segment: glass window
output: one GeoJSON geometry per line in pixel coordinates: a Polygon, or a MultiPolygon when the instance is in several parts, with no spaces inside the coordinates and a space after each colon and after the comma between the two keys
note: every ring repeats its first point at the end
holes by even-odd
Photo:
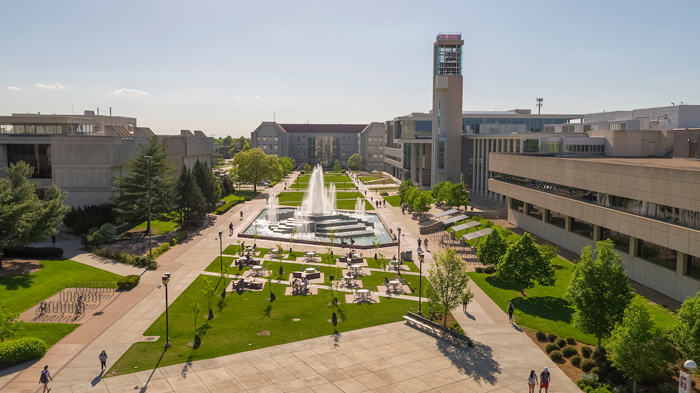
{"type": "Polygon", "coordinates": [[[47,132],[47,126],[43,124],[38,124],[40,125],[36,125],[36,133],[39,134],[46,134],[47,132]]]}
{"type": "Polygon", "coordinates": [[[23,161],[31,165],[34,170],[33,174],[30,176],[33,178],[52,178],[51,167],[51,147],[47,144],[7,144],[7,155],[9,163],[16,163],[19,161],[23,161]]]}
{"type": "Polygon", "coordinates": [[[25,133],[30,134],[36,134],[36,126],[34,125],[26,125],[25,128],[25,133]]]}
{"type": "Polygon", "coordinates": [[[672,270],[676,270],[677,255],[676,251],[668,248],[638,239],[637,242],[637,252],[636,256],[658,265],[663,266],[672,270]]]}
{"type": "Polygon", "coordinates": [[[610,239],[614,242],[615,248],[619,251],[626,253],[629,253],[630,240],[630,236],[619,232],[608,229],[609,228],[600,227],[600,240],[602,241],[610,239]]]}
{"type": "Polygon", "coordinates": [[[626,123],[610,123],[609,126],[609,130],[626,130],[626,123]]]}
{"type": "Polygon", "coordinates": [[[267,149],[267,145],[263,145],[263,149],[267,149]]]}
{"type": "Polygon", "coordinates": [[[445,162],[444,164],[445,158],[445,142],[443,141],[439,141],[438,144],[439,148],[438,153],[438,168],[440,169],[444,169],[445,167],[445,162]]]}
{"type": "Polygon", "coordinates": [[[700,279],[700,258],[694,256],[688,255],[687,258],[687,271],[686,275],[697,279],[700,279]]]}
{"type": "Polygon", "coordinates": [[[529,203],[527,204],[528,208],[528,215],[541,221],[544,209],[538,206],[529,203]]]}
{"type": "Polygon", "coordinates": [[[593,224],[580,220],[571,217],[571,232],[575,233],[593,240],[593,224]]]}
{"type": "Polygon", "coordinates": [[[575,131],[575,126],[573,125],[564,125],[566,126],[562,126],[562,129],[563,133],[574,133],[575,131]]]}
{"type": "Polygon", "coordinates": [[[525,211],[524,208],[525,205],[523,201],[518,200],[514,198],[510,198],[511,203],[511,209],[519,212],[524,214],[525,211]]]}
{"type": "Polygon", "coordinates": [[[566,216],[556,212],[548,211],[547,216],[546,222],[565,230],[566,216]]]}
{"type": "Polygon", "coordinates": [[[583,127],[583,131],[586,132],[593,131],[597,131],[598,129],[598,125],[596,124],[592,125],[584,125],[583,127]]]}

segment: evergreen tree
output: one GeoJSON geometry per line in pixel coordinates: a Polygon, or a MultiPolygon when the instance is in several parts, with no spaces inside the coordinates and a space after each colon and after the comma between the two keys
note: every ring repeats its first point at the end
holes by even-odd
{"type": "Polygon", "coordinates": [[[200,190],[205,199],[210,210],[216,206],[221,197],[221,189],[215,175],[210,169],[206,163],[197,160],[193,168],[193,175],[200,190]]]}
{"type": "Polygon", "coordinates": [[[428,291],[428,296],[431,300],[433,307],[438,306],[445,316],[444,321],[446,327],[446,317],[450,310],[458,306],[461,302],[468,285],[469,278],[467,274],[466,267],[461,258],[457,256],[455,250],[448,247],[444,252],[436,252],[434,256],[434,261],[428,272],[428,280],[431,285],[428,291]]]}
{"type": "MultiPolygon", "coordinates": [[[[141,145],[141,151],[129,160],[126,165],[127,175],[114,179],[114,183],[120,193],[113,200],[127,221],[146,221],[148,217],[148,204],[150,196],[151,219],[161,218],[171,212],[174,204],[173,191],[174,184],[173,167],[168,160],[168,147],[166,143],[159,141],[157,137],[149,138],[149,145],[141,145]],[[149,163],[148,156],[152,157],[149,163]]],[[[151,229],[149,222],[145,233],[150,233],[151,229]]]]}
{"type": "Polygon", "coordinates": [[[620,256],[615,252],[613,240],[609,240],[597,242],[596,253],[598,257],[594,260],[589,246],[583,248],[579,262],[575,265],[575,269],[565,297],[577,310],[574,316],[574,323],[582,332],[595,335],[598,340],[598,347],[601,348],[601,341],[603,337],[609,337],[616,324],[622,323],[625,310],[635,296],[630,284],[620,256]]]}
{"type": "Polygon", "coordinates": [[[478,260],[484,265],[489,266],[496,267],[503,256],[507,253],[509,246],[508,242],[502,237],[499,231],[493,230],[488,236],[485,243],[478,246],[477,253],[478,260]]]}
{"type": "Polygon", "coordinates": [[[6,173],[6,177],[0,178],[0,269],[2,269],[2,260],[3,250],[9,247],[23,247],[30,243],[44,240],[57,232],[56,228],[70,208],[63,203],[67,194],[53,185],[45,190],[43,198],[38,197],[36,190],[39,186],[39,182],[30,182],[29,178],[35,170],[23,160],[0,169],[0,171],[6,173]]]}
{"type": "Polygon", "coordinates": [[[194,219],[203,214],[207,211],[207,202],[202,193],[194,177],[193,172],[183,165],[176,187],[176,198],[177,208],[180,210],[182,222],[181,223],[183,227],[185,222],[194,219]]]}
{"type": "Polygon", "coordinates": [[[538,282],[541,285],[553,285],[555,281],[555,273],[550,261],[543,255],[530,234],[526,232],[517,242],[510,246],[506,254],[500,261],[497,267],[496,276],[499,278],[512,283],[518,286],[521,294],[525,295],[524,290],[535,286],[534,282],[538,282]]]}

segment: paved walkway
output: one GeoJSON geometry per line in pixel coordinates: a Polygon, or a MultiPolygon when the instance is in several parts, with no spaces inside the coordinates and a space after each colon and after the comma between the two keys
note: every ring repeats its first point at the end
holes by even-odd
{"type": "MultiPolygon", "coordinates": [[[[144,271],[139,287],[123,293],[100,315],[96,315],[51,348],[44,358],[25,370],[0,380],[0,391],[33,392],[39,390],[38,373],[45,363],[50,365],[54,379],[52,392],[119,392],[123,391],[190,392],[337,392],[417,392],[421,391],[458,392],[512,391],[526,388],[525,379],[530,369],[540,370],[546,364],[553,373],[553,391],[580,391],[527,336],[509,324],[505,315],[481,290],[474,286],[475,298],[467,314],[454,313],[462,327],[476,342],[475,348],[458,348],[400,322],[309,340],[187,364],[178,365],[124,376],[101,379],[97,354],[104,349],[110,355],[110,365],[134,343],[144,339],[142,334],[163,311],[164,291],[157,286],[164,271],[172,274],[169,295],[173,302],[218,255],[218,230],[227,234],[229,221],[236,225],[234,236],[224,236],[224,247],[235,243],[236,234],[245,228],[265,206],[265,199],[260,198],[236,207],[186,242],[158,258],[159,271],[144,271]],[[237,218],[241,209],[245,209],[244,221],[237,218]]],[[[417,223],[388,205],[376,211],[391,228],[402,227],[401,248],[416,250],[417,223]]],[[[325,252],[325,246],[294,244],[296,250],[325,252]]],[[[106,270],[122,268],[88,258],[80,261],[89,264],[102,264],[106,270]]],[[[277,242],[257,240],[259,247],[273,247],[277,242]]],[[[397,248],[379,249],[389,257],[397,248]]],[[[431,263],[432,257],[429,251],[426,255],[426,267],[431,263]]],[[[278,192],[283,188],[283,182],[272,188],[278,192]]]]}

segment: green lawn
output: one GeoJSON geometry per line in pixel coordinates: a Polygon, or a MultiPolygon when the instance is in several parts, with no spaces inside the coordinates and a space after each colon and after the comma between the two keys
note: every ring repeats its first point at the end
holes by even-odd
{"type": "Polygon", "coordinates": [[[398,299],[382,298],[380,304],[346,304],[344,293],[336,293],[338,306],[327,306],[331,300],[330,291],[320,290],[318,295],[306,296],[284,296],[286,286],[277,284],[271,286],[277,300],[270,302],[270,290],[267,284],[263,291],[228,294],[225,299],[215,296],[212,306],[216,318],[206,323],[207,305],[201,294],[204,282],[201,275],[172,304],[169,309],[171,348],[164,352],[164,313],[143,335],[157,335],[162,338],[152,343],[135,343],[111,368],[108,375],[118,375],[231,354],[342,332],[398,321],[409,311],[417,311],[417,302],[398,299]],[[202,344],[196,349],[188,344],[194,340],[194,323],[191,305],[194,298],[198,298],[202,308],[197,325],[202,344]],[[336,329],[329,321],[335,310],[339,320],[336,329]],[[265,330],[271,335],[257,335],[265,330]]]}
{"type": "MultiPolygon", "coordinates": [[[[347,210],[354,210],[355,208],[356,200],[355,200],[349,199],[351,200],[338,200],[336,201],[336,205],[338,209],[347,210]]],[[[365,200],[365,203],[366,211],[374,210],[374,207],[372,205],[370,201],[365,200]]]]}
{"type": "MultiPolygon", "coordinates": [[[[518,324],[533,329],[554,333],[563,337],[573,337],[578,341],[592,345],[597,345],[597,340],[594,336],[582,333],[572,325],[575,308],[562,298],[569,284],[574,268],[573,264],[558,257],[551,260],[556,270],[556,284],[552,286],[545,286],[537,285],[533,288],[526,290],[527,297],[522,297],[515,286],[505,282],[490,274],[470,272],[469,276],[500,308],[506,311],[508,302],[512,301],[515,307],[515,319],[518,324]]],[[[658,305],[649,304],[648,308],[657,325],[664,330],[673,324],[675,320],[674,314],[658,305]]]]}
{"type": "Polygon", "coordinates": [[[256,196],[260,194],[260,192],[255,192],[248,190],[238,190],[222,198],[221,199],[228,203],[229,202],[240,199],[241,197],[245,198],[247,197],[251,199],[255,198],[256,196]]]}
{"type": "MultiPolygon", "coordinates": [[[[223,251],[223,254],[230,255],[237,255],[240,249],[238,245],[237,244],[235,245],[230,245],[226,247],[223,251]]],[[[257,251],[261,252],[260,253],[257,257],[256,255],[255,258],[261,258],[265,256],[269,251],[269,249],[263,248],[257,248],[257,251]]],[[[246,246],[251,246],[255,243],[253,239],[247,239],[246,242],[246,246]]]]}
{"type": "MultiPolygon", "coordinates": [[[[156,235],[168,232],[171,232],[179,228],[179,218],[174,218],[168,221],[152,220],[151,222],[152,234],[156,235]]],[[[134,231],[145,231],[147,228],[147,221],[140,224],[127,230],[134,231]]]]}
{"type": "Polygon", "coordinates": [[[383,176],[360,176],[359,178],[362,183],[373,180],[377,180],[383,178],[383,176]]]}
{"type": "Polygon", "coordinates": [[[395,195],[391,196],[386,196],[382,198],[387,201],[390,205],[394,207],[398,207],[401,199],[399,195],[395,195]]]}
{"type": "Polygon", "coordinates": [[[64,337],[80,326],[79,324],[57,323],[24,323],[22,330],[15,334],[14,339],[33,337],[42,339],[46,344],[48,349],[64,337]]]}
{"type": "MultiPolygon", "coordinates": [[[[354,183],[350,182],[332,182],[326,180],[324,183],[324,187],[328,188],[331,184],[335,184],[336,189],[355,189],[356,187],[354,183]]],[[[295,190],[304,190],[308,188],[309,184],[308,180],[306,181],[297,180],[291,185],[290,189],[295,190]]]]}
{"type": "MultiPolygon", "coordinates": [[[[378,286],[383,285],[385,276],[389,280],[395,278],[399,279],[403,278],[411,289],[412,293],[407,293],[404,295],[418,296],[419,288],[419,275],[397,275],[396,270],[381,272],[371,272],[371,275],[367,275],[360,277],[364,288],[370,287],[371,291],[376,291],[378,286]]],[[[430,285],[425,275],[422,278],[422,289],[425,297],[426,288],[430,285]]]]}

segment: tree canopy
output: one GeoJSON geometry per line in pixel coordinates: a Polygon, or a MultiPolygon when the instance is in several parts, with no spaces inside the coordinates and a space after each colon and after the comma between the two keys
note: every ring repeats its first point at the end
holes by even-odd
{"type": "MultiPolygon", "coordinates": [[[[455,250],[448,247],[443,251],[435,252],[432,265],[428,272],[428,280],[431,285],[428,291],[428,295],[434,308],[442,310],[445,317],[454,308],[460,305],[469,281],[465,265],[459,256],[457,256],[455,250]]],[[[444,321],[446,327],[446,317],[444,321]]]]}
{"type": "Polygon", "coordinates": [[[680,353],[687,359],[700,359],[700,292],[693,297],[687,298],[683,303],[677,314],[677,325],[671,331],[671,336],[676,344],[680,353]]]}
{"type": "Polygon", "coordinates": [[[609,239],[597,242],[596,252],[597,258],[593,259],[590,247],[583,247],[579,261],[576,265],[565,298],[578,309],[574,315],[574,323],[582,332],[595,335],[598,339],[598,347],[600,347],[602,338],[609,337],[616,324],[622,323],[625,310],[635,296],[620,256],[614,250],[614,242],[609,239]]]}
{"type": "Polygon", "coordinates": [[[260,181],[273,181],[281,177],[282,169],[275,155],[267,155],[261,149],[257,148],[251,150],[239,152],[233,159],[233,164],[236,168],[235,175],[239,178],[242,183],[253,184],[254,188],[254,192],[257,192],[257,186],[260,181]]]}
{"type": "Polygon", "coordinates": [[[6,173],[6,177],[0,178],[0,269],[2,269],[2,260],[3,250],[9,247],[23,247],[30,243],[44,240],[57,232],[56,228],[70,208],[63,204],[67,193],[52,185],[44,191],[43,198],[39,198],[36,192],[40,182],[30,182],[29,179],[35,170],[23,160],[0,170],[6,173]]]}
{"type": "Polygon", "coordinates": [[[402,181],[398,188],[398,194],[405,203],[407,194],[411,188],[416,188],[411,180],[405,180],[403,181],[402,181]]]}
{"type": "Polygon", "coordinates": [[[340,172],[342,169],[342,167],[339,161],[337,160],[335,160],[333,167],[333,171],[338,172],[340,172]]]}
{"type": "Polygon", "coordinates": [[[295,160],[288,157],[279,157],[278,159],[278,163],[279,163],[282,169],[282,176],[285,176],[294,170],[295,166],[295,160]]]}
{"type": "Polygon", "coordinates": [[[525,295],[524,290],[535,286],[535,281],[541,285],[553,285],[555,281],[555,273],[550,261],[541,253],[540,249],[536,244],[531,234],[526,233],[510,246],[506,254],[500,261],[496,270],[496,277],[512,283],[520,289],[520,293],[525,295]]]}
{"type": "Polygon", "coordinates": [[[447,185],[448,186],[452,183],[445,181],[441,181],[443,182],[439,182],[434,185],[431,191],[432,196],[436,203],[437,202],[442,202],[445,200],[445,196],[443,192],[443,188],[447,185]]]}
{"type": "Polygon", "coordinates": [[[221,188],[214,174],[206,163],[197,160],[192,170],[196,182],[208,206],[209,210],[215,208],[221,197],[221,188]]]}
{"type": "Polygon", "coordinates": [[[307,172],[311,171],[311,167],[308,163],[304,165],[303,169],[306,173],[307,172]]]}
{"type": "MultiPolygon", "coordinates": [[[[171,212],[174,204],[174,179],[173,174],[174,168],[168,160],[168,146],[164,142],[160,142],[157,137],[149,138],[148,145],[141,145],[141,150],[126,163],[127,175],[114,179],[114,183],[119,193],[113,201],[122,212],[123,217],[129,221],[144,221],[148,219],[149,184],[150,182],[150,202],[152,218],[159,218],[171,212]],[[147,157],[151,156],[150,165],[147,157]]],[[[146,233],[150,233],[150,221],[146,233]]]]}
{"type": "Polygon", "coordinates": [[[483,244],[480,244],[477,250],[477,256],[479,261],[486,266],[496,267],[504,255],[507,253],[509,246],[508,242],[502,236],[499,231],[493,230],[488,236],[483,244]]]}
{"type": "Polygon", "coordinates": [[[461,206],[467,206],[469,199],[469,194],[465,187],[463,183],[453,183],[448,186],[443,187],[442,191],[445,195],[444,196],[445,201],[448,206],[454,206],[459,208],[461,206]]]}
{"type": "Polygon", "coordinates": [[[414,211],[422,213],[426,212],[430,210],[430,206],[432,202],[432,197],[429,191],[419,191],[417,195],[413,198],[411,207],[412,207],[414,211]]]}
{"type": "Polygon", "coordinates": [[[176,187],[176,207],[180,210],[183,221],[188,221],[204,214],[207,210],[207,202],[196,182],[193,172],[183,165],[176,187]]]}
{"type": "Polygon", "coordinates": [[[349,158],[348,163],[348,167],[352,170],[356,171],[362,169],[364,165],[363,159],[361,155],[359,153],[355,153],[349,158]]]}
{"type": "Polygon", "coordinates": [[[628,378],[633,381],[633,391],[636,392],[637,382],[649,377],[654,377],[663,375],[673,354],[673,350],[664,334],[656,328],[642,298],[635,298],[625,310],[622,323],[618,323],[612,332],[611,337],[606,346],[608,357],[614,367],[621,371],[628,378]]]}

